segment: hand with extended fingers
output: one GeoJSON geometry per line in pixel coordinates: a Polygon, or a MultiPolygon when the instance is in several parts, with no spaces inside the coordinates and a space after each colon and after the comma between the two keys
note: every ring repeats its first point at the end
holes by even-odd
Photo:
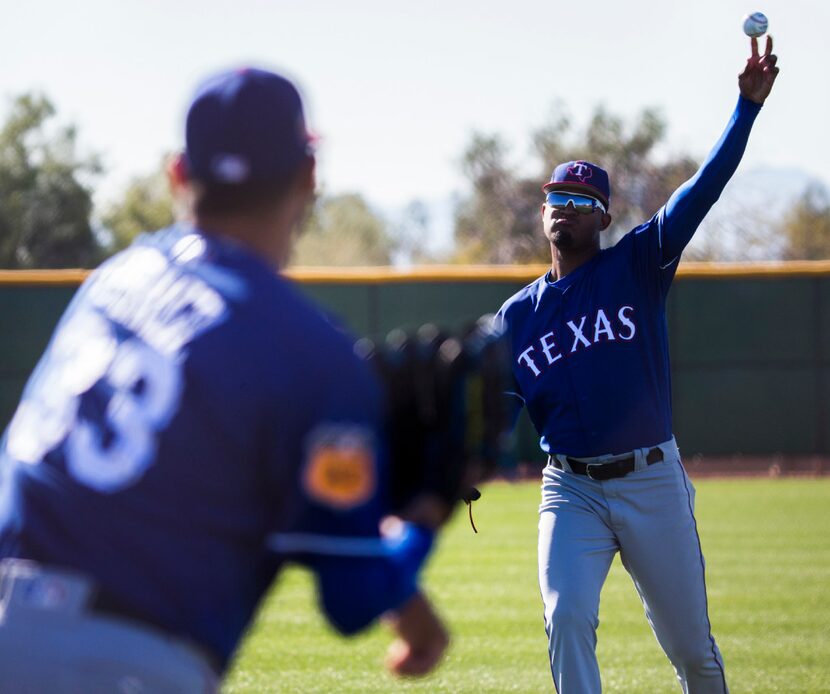
{"type": "Polygon", "coordinates": [[[776,66],[777,56],[772,53],[773,41],[772,37],[767,35],[765,50],[763,54],[759,54],[757,38],[751,38],[751,54],[747,61],[745,68],[738,78],[740,92],[742,96],[758,104],[763,104],[770,92],[780,69],[776,66]]]}

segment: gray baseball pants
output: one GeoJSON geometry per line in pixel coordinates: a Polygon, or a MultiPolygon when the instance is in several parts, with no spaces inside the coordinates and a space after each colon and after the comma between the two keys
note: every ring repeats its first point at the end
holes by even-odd
{"type": "Polygon", "coordinates": [[[139,623],[95,613],[89,609],[93,585],[87,578],[69,572],[47,569],[31,562],[7,559],[0,563],[0,694],[212,694],[218,691],[219,680],[206,659],[199,651],[182,641],[139,623]]]}
{"type": "MultiPolygon", "coordinates": [[[[647,448],[635,451],[635,470],[622,477],[600,481],[572,472],[564,456],[558,456],[544,469],[538,539],[539,581],[545,608],[545,624],[554,684],[558,694],[598,694],[602,688],[595,650],[600,594],[615,554],[620,551],[622,563],[632,578],[656,638],[674,666],[682,691],[687,694],[727,694],[723,660],[711,633],[704,576],[705,568],[694,516],[694,488],[681,463],[678,449],[673,439],[660,445],[664,461],[648,465],[646,460],[647,448]]],[[[609,462],[605,459],[579,459],[584,462],[609,462]]]]}

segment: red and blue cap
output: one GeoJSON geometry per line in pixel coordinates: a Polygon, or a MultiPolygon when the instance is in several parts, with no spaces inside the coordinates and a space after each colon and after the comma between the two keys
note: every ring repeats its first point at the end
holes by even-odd
{"type": "Polygon", "coordinates": [[[610,186],[608,173],[600,167],[590,162],[579,160],[559,164],[554,170],[549,182],[544,185],[542,189],[546,194],[554,190],[562,190],[594,196],[598,199],[608,208],[610,201],[610,186]]]}
{"type": "Polygon", "coordinates": [[[266,182],[293,173],[304,159],[312,154],[314,138],[307,131],[301,98],[295,86],[282,76],[262,69],[246,68],[218,74],[205,81],[197,90],[186,116],[186,146],[185,155],[189,177],[200,182],[237,185],[253,182],[266,182]]]}

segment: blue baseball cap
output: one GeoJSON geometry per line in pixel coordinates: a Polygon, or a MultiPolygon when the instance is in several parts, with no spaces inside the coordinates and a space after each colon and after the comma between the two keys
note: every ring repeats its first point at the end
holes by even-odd
{"type": "Polygon", "coordinates": [[[301,98],[293,83],[281,76],[262,69],[244,68],[218,74],[205,81],[197,90],[186,116],[185,153],[189,176],[198,181],[232,185],[273,180],[293,172],[305,158],[313,153],[313,137],[307,132],[301,98]]]}
{"type": "Polygon", "coordinates": [[[554,190],[565,190],[595,196],[608,208],[610,201],[610,186],[608,173],[600,167],[590,162],[579,160],[559,164],[554,170],[549,182],[544,185],[542,189],[546,194],[554,190]]]}

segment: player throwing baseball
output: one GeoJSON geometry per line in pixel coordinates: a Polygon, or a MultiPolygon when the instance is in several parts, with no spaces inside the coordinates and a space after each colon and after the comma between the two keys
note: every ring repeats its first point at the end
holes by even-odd
{"type": "Polygon", "coordinates": [[[602,690],[595,650],[600,592],[617,551],[636,586],[657,639],[674,666],[683,691],[698,694],[727,692],[724,664],[710,628],[702,553],[694,515],[694,489],[684,470],[672,432],[670,374],[665,304],[681,253],[739,164],[753,124],[779,73],[769,37],[762,55],[753,37],[750,57],[738,80],[740,98],[723,135],[697,173],[680,187],[652,218],[629,232],[615,246],[601,250],[600,235],[610,224],[611,191],[607,173],[595,164],[581,160],[560,164],[543,188],[542,226],[551,248],[551,270],[508,300],[500,311],[512,344],[516,409],[526,406],[550,461],[544,471],[538,542],[539,576],[553,680],[558,694],[593,694],[602,690]]]}
{"type": "Polygon", "coordinates": [[[380,535],[379,522],[387,511],[388,466],[382,443],[380,388],[367,363],[357,357],[349,340],[278,271],[286,263],[293,235],[313,197],[315,162],[298,92],[287,79],[265,70],[245,69],[215,75],[198,90],[187,114],[185,153],[171,169],[173,183],[191,208],[190,221],[140,238],[89,276],[65,313],[27,388],[0,447],[0,692],[206,694],[215,691],[239,641],[271,581],[290,557],[314,571],[322,609],[335,627],[350,635],[386,612],[396,636],[387,663],[396,674],[419,675],[435,668],[448,642],[444,627],[419,589],[418,570],[431,548],[432,529],[409,525],[393,538],[380,535]]]}

